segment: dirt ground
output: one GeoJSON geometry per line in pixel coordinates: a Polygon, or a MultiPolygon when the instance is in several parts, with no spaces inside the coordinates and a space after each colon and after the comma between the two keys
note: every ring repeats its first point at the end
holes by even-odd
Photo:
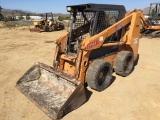
{"type": "MultiPolygon", "coordinates": [[[[153,39],[149,39],[141,38],[140,41],[139,53],[140,57],[138,64],[132,74],[125,78],[114,74],[115,80],[109,88],[102,92],[98,92],[91,90],[88,86],[88,90],[92,93],[89,100],[83,105],[79,108],[66,115],[62,120],[115,120],[160,120],[160,72],[160,38],[153,39]]],[[[15,88],[16,81],[21,77],[26,70],[36,62],[42,62],[47,64],[52,65],[54,51],[55,46],[53,42],[59,36],[67,31],[59,31],[47,33],[31,33],[26,29],[21,30],[15,29],[0,29],[0,120],[50,120],[50,118],[46,115],[29,100],[15,88]]]]}

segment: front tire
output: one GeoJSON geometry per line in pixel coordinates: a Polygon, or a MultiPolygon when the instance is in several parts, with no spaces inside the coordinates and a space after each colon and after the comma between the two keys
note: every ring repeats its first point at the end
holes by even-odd
{"type": "Polygon", "coordinates": [[[52,31],[57,31],[57,29],[56,25],[52,25],[51,29],[52,27],[52,31]]]}
{"type": "Polygon", "coordinates": [[[43,31],[46,32],[50,31],[49,30],[48,26],[44,25],[43,27],[43,31]]]}
{"type": "Polygon", "coordinates": [[[97,60],[96,60],[92,62],[88,69],[86,73],[86,80],[90,88],[91,86],[91,88],[96,90],[98,91],[102,91],[108,87],[111,83],[112,75],[112,70],[111,65],[110,63],[103,60],[99,60],[101,59],[97,60]]]}

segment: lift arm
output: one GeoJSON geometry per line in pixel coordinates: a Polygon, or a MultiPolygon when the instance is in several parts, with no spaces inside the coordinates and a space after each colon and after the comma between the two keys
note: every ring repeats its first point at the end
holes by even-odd
{"type": "Polygon", "coordinates": [[[130,12],[126,13],[125,17],[116,23],[106,29],[98,34],[92,37],[86,39],[82,41],[81,45],[82,45],[81,49],[87,50],[91,50],[96,49],[100,47],[110,46],[121,45],[125,43],[128,44],[134,44],[134,40],[136,39],[136,40],[140,38],[140,25],[142,22],[147,29],[147,22],[146,24],[145,19],[142,11],[140,10],[136,10],[136,9],[130,12]],[[113,34],[119,30],[122,29],[122,35],[120,41],[121,42],[108,43],[104,44],[104,41],[113,34]]]}

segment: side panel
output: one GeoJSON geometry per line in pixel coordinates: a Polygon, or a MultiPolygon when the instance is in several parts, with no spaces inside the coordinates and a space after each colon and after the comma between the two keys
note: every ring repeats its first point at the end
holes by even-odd
{"type": "Polygon", "coordinates": [[[65,52],[67,39],[69,33],[67,33],[61,36],[61,37],[57,39],[55,43],[58,45],[59,45],[60,49],[60,52],[65,52]]]}
{"type": "Polygon", "coordinates": [[[129,31],[128,35],[128,39],[126,43],[128,45],[132,48],[134,55],[134,60],[136,60],[138,52],[139,43],[140,35],[140,14],[134,13],[133,14],[130,27],[128,33],[129,31]]]}
{"type": "Polygon", "coordinates": [[[85,82],[85,77],[86,71],[89,65],[89,59],[90,51],[83,51],[81,63],[80,61],[80,70],[78,80],[79,80],[83,82],[85,82]]]}

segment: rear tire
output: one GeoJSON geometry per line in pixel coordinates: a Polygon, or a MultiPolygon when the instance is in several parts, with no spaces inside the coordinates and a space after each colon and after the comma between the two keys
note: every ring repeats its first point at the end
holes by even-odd
{"type": "Polygon", "coordinates": [[[58,28],[61,30],[63,30],[65,28],[63,23],[58,23],[59,28],[58,26],[58,28]]]}
{"type": "Polygon", "coordinates": [[[86,73],[86,80],[90,88],[91,86],[91,88],[96,90],[98,91],[102,91],[108,87],[110,85],[112,77],[112,71],[111,64],[103,60],[99,60],[101,59],[93,61],[89,67],[86,73]]]}
{"type": "Polygon", "coordinates": [[[129,51],[122,51],[118,53],[114,63],[114,69],[116,73],[117,74],[124,77],[128,76],[133,70],[134,68],[134,62],[133,53],[129,51]]]}

